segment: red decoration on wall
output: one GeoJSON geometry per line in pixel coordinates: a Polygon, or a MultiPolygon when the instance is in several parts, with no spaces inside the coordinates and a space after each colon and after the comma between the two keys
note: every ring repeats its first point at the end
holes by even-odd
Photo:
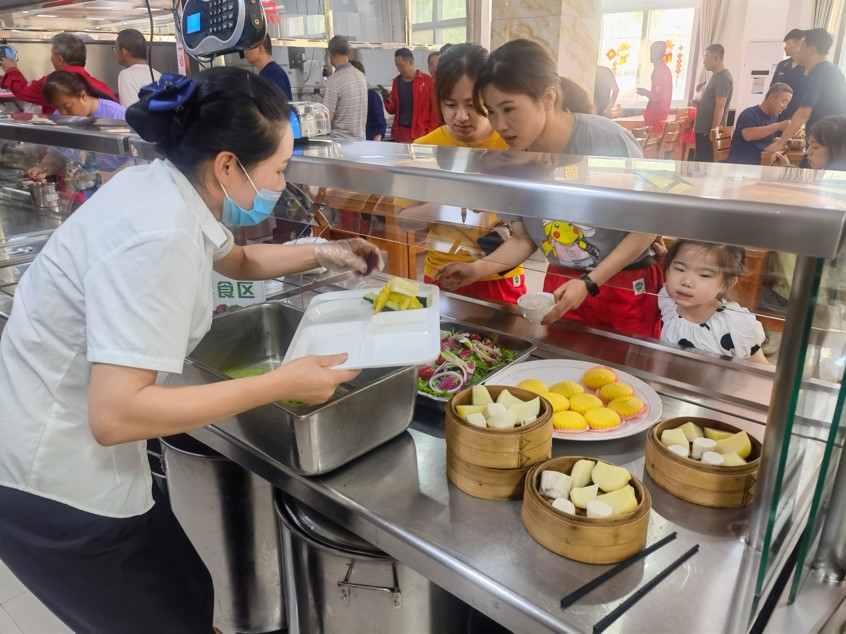
{"type": "Polygon", "coordinates": [[[278,14],[278,9],[275,0],[261,0],[261,4],[265,11],[266,20],[268,24],[277,24],[281,25],[281,20],[278,14]]]}

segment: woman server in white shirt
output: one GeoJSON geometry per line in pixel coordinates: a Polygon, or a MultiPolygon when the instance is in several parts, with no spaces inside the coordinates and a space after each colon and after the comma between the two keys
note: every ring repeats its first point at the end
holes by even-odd
{"type": "Polygon", "coordinates": [[[214,600],[210,576],[167,505],[155,501],[144,440],[188,431],[270,402],[289,398],[314,404],[326,400],[340,383],[354,378],[356,371],[331,369],[346,359],[343,354],[298,359],[266,374],[212,385],[176,387],[156,384],[157,372],[181,372],[184,358],[210,328],[212,309],[211,270],[239,279],[263,279],[320,266],[367,271],[367,260],[379,262],[377,249],[361,239],[303,246],[233,246],[232,234],[220,223],[253,224],[269,214],[285,185],[284,171],[293,150],[288,108],[278,89],[247,71],[216,67],[191,79],[163,81],[127,112],[127,120],[145,139],[157,142],[166,159],[121,171],[56,231],[18,286],[11,316],[0,343],[0,557],[41,601],[76,632],[211,632],[214,600]]]}

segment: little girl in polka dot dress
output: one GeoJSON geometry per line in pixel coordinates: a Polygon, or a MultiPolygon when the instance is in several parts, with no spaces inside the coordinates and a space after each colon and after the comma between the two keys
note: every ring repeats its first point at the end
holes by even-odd
{"type": "Polygon", "coordinates": [[[689,347],[766,364],[768,363],[760,347],[765,337],[763,328],[751,312],[735,303],[726,301],[725,297],[743,273],[745,262],[745,250],[739,247],[720,245],[678,239],[665,255],[666,284],[659,292],[658,298],[662,319],[661,340],[689,347]]]}

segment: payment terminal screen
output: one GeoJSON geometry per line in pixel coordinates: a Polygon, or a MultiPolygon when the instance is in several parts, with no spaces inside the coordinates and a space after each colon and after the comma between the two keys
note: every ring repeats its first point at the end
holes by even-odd
{"type": "Polygon", "coordinates": [[[186,16],[186,34],[192,34],[198,32],[201,28],[200,17],[200,13],[199,12],[186,16]]]}

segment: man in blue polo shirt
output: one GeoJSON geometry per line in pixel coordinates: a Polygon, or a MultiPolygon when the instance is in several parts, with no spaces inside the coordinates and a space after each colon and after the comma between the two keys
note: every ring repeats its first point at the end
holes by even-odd
{"type": "MultiPolygon", "coordinates": [[[[785,141],[793,137],[804,123],[809,131],[817,121],[825,117],[835,115],[846,115],[846,81],[841,71],[826,58],[832,44],[832,36],[824,29],[816,28],[805,31],[796,56],[797,60],[806,70],[806,79],[803,96],[789,126],[783,132],[780,139],[773,141],[765,150],[774,152],[784,150],[786,146],[785,141]]],[[[803,159],[802,166],[807,168],[807,162],[803,159]]]]}
{"type": "Polygon", "coordinates": [[[793,98],[779,117],[779,121],[790,120],[802,101],[805,79],[805,68],[796,61],[796,56],[805,32],[799,29],[793,29],[784,37],[784,52],[787,57],[777,65],[771,84],[782,83],[787,84],[793,91],[793,98]]]}
{"type": "Polygon", "coordinates": [[[762,103],[744,110],[736,120],[727,162],[732,163],[756,165],[760,164],[762,150],[773,141],[776,134],[784,129],[790,124],[790,120],[778,121],[779,115],[789,104],[793,95],[791,87],[783,83],[774,83],[769,89],[762,103]]]}
{"type": "Polygon", "coordinates": [[[266,36],[264,40],[256,46],[243,52],[245,59],[259,70],[259,75],[263,78],[275,84],[280,88],[287,98],[289,102],[292,101],[292,90],[289,78],[284,70],[272,57],[272,45],[270,36],[266,36]]]}

